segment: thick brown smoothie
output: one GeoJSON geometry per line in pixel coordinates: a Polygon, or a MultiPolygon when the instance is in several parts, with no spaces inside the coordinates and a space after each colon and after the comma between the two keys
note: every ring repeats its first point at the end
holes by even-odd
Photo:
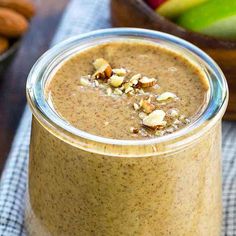
{"type": "MultiPolygon", "coordinates": [[[[165,235],[184,236],[220,236],[221,222],[221,126],[219,120],[207,131],[202,133],[199,137],[190,138],[202,130],[200,128],[178,139],[182,147],[177,149],[172,140],[150,145],[129,146],[101,143],[74,136],[67,138],[63,135],[48,129],[40,120],[33,118],[30,152],[29,175],[29,190],[27,199],[26,224],[29,235],[45,235],[112,236],[125,235],[160,236],[165,235]]],[[[187,59],[169,50],[149,43],[120,41],[100,45],[84,50],[63,63],[47,84],[45,94],[52,107],[68,124],[88,133],[107,138],[126,140],[150,140],[171,134],[187,128],[197,119],[207,104],[209,88],[203,73],[187,59]]]]}
{"type": "MultiPolygon", "coordinates": [[[[148,135],[142,135],[146,131],[142,127],[139,115],[143,113],[144,108],[134,109],[134,104],[139,105],[141,100],[147,101],[150,98],[150,103],[155,105],[155,109],[163,110],[166,114],[166,119],[168,119],[168,113],[173,110],[178,111],[178,117],[181,115],[187,117],[189,121],[194,120],[206,102],[207,89],[206,88],[205,79],[198,68],[194,67],[188,60],[172,52],[150,44],[138,43],[110,43],[91,48],[81,53],[67,61],[58,71],[49,85],[47,93],[50,95],[50,99],[55,109],[64,119],[77,128],[96,135],[116,139],[140,139],[153,136],[154,132],[148,132],[148,135]],[[118,77],[124,77],[123,84],[117,88],[109,84],[109,80],[89,78],[89,75],[94,75],[94,67],[93,63],[98,58],[104,58],[110,64],[114,71],[122,69],[127,72],[118,77]],[[156,79],[156,85],[139,89],[134,86],[134,90],[140,90],[137,92],[130,90],[135,94],[125,93],[125,86],[132,77],[136,77],[140,76],[156,79]],[[158,95],[170,92],[177,96],[176,97],[157,101],[158,95]],[[129,130],[133,127],[141,131],[137,134],[133,134],[129,130]],[[92,83],[84,85],[81,79],[92,83]],[[108,94],[110,89],[112,89],[112,94],[108,94]],[[121,94],[116,94],[117,89],[121,94]]],[[[165,129],[171,130],[173,122],[171,120],[165,129]]],[[[185,126],[185,121],[180,126],[185,126]]]]}

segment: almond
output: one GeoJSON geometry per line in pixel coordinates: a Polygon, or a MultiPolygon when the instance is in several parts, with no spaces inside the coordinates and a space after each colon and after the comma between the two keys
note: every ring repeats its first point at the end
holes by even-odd
{"type": "Polygon", "coordinates": [[[112,73],[112,69],[110,65],[106,60],[102,58],[99,58],[95,60],[93,64],[96,70],[96,71],[93,76],[97,79],[106,79],[111,77],[112,73]]]}
{"type": "Polygon", "coordinates": [[[5,8],[0,7],[0,34],[7,37],[18,37],[25,33],[28,28],[28,23],[27,21],[23,16],[16,12],[12,10],[5,8]]]}
{"type": "Polygon", "coordinates": [[[146,126],[154,129],[161,128],[166,125],[166,121],[164,121],[165,116],[165,112],[162,110],[155,110],[143,119],[143,125],[145,125],[146,126]]]}
{"type": "Polygon", "coordinates": [[[0,37],[0,54],[6,51],[9,47],[9,43],[7,39],[1,36],[0,37]]]}
{"type": "Polygon", "coordinates": [[[33,16],[35,15],[35,8],[32,2],[28,0],[0,0],[0,7],[3,7],[11,9],[17,12],[22,15],[26,18],[29,19],[33,16]]]}
{"type": "Polygon", "coordinates": [[[150,78],[143,76],[145,77],[141,78],[138,82],[138,86],[142,87],[140,88],[145,88],[154,86],[157,82],[158,81],[154,78],[150,78]]]}

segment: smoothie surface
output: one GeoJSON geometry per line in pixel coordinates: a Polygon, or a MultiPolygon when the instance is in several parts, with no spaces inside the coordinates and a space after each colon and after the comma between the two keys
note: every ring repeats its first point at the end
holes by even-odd
{"type": "Polygon", "coordinates": [[[98,136],[116,139],[146,139],[166,135],[177,131],[188,125],[199,117],[207,102],[208,86],[203,74],[199,68],[182,56],[166,48],[153,44],[141,41],[131,42],[118,41],[116,42],[110,42],[91,47],[66,60],[47,84],[46,93],[48,99],[57,113],[65,120],[73,126],[79,129],[98,136]]]}

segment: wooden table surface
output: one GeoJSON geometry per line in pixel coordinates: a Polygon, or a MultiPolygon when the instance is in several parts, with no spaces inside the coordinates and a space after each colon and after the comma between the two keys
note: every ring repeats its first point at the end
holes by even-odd
{"type": "Polygon", "coordinates": [[[30,69],[39,56],[46,51],[54,34],[62,14],[69,0],[36,0],[37,8],[37,14],[32,20],[30,29],[25,36],[21,44],[21,46],[14,60],[3,75],[0,75],[0,172],[1,174],[7,155],[9,152],[14,135],[26,103],[25,90],[25,85],[28,73],[29,73],[30,69]]]}

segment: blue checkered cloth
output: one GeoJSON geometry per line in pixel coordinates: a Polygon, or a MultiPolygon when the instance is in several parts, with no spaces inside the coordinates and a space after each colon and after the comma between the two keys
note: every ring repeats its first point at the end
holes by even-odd
{"type": "MultiPolygon", "coordinates": [[[[0,236],[12,236],[25,235],[24,226],[24,197],[26,188],[27,170],[28,155],[30,134],[31,114],[27,107],[22,118],[13,143],[9,157],[1,178],[0,187],[0,236]]],[[[108,0],[72,0],[66,10],[61,23],[52,44],[54,44],[70,36],[100,28],[106,28],[110,27],[109,17],[108,0]]],[[[224,207],[223,230],[222,235],[229,236],[236,236],[236,144],[236,123],[230,122],[224,122],[223,127],[223,203],[224,207]]]]}

